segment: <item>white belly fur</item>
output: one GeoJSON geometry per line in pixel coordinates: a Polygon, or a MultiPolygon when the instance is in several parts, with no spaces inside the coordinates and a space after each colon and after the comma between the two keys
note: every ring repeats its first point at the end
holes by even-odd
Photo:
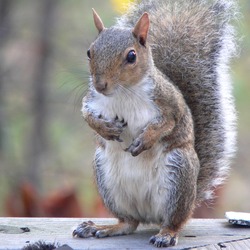
{"type": "Polygon", "coordinates": [[[166,157],[162,152],[162,146],[158,143],[151,149],[142,153],[138,156],[134,157],[129,153],[123,150],[130,145],[132,141],[136,137],[149,121],[156,117],[158,112],[153,102],[149,99],[147,86],[144,85],[142,90],[142,86],[135,87],[134,91],[138,91],[139,95],[130,93],[129,99],[127,94],[122,94],[123,92],[111,97],[106,97],[98,93],[94,101],[88,104],[89,108],[98,114],[101,114],[108,119],[114,119],[117,115],[121,120],[122,118],[129,124],[121,136],[124,142],[122,143],[110,141],[106,141],[106,146],[104,150],[100,148],[96,151],[102,150],[101,155],[101,165],[104,173],[104,184],[109,192],[109,196],[113,198],[116,205],[117,210],[124,214],[132,216],[139,221],[148,222],[160,223],[166,212],[164,209],[167,198],[168,179],[166,178],[167,174],[167,169],[165,165],[166,157]]]}

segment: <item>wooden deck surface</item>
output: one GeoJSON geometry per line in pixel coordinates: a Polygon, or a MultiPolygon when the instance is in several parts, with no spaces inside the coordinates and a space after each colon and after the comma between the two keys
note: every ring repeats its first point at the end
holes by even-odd
{"type": "MultiPolygon", "coordinates": [[[[33,243],[37,241],[42,240],[48,243],[59,243],[61,246],[65,244],[75,250],[90,249],[157,249],[149,244],[149,238],[153,235],[157,233],[157,226],[140,226],[135,233],[131,235],[100,239],[91,238],[85,239],[80,239],[72,238],[72,231],[80,222],[90,219],[55,218],[0,218],[0,250],[7,249],[12,250],[21,249],[28,244],[33,243]]],[[[179,240],[179,245],[167,249],[192,249],[203,250],[207,249],[214,250],[227,250],[240,249],[238,250],[250,249],[250,228],[242,227],[237,227],[229,225],[227,221],[223,219],[194,219],[189,221],[181,233],[179,240]]],[[[115,223],[116,219],[91,219],[94,223],[107,224],[115,223]]]]}

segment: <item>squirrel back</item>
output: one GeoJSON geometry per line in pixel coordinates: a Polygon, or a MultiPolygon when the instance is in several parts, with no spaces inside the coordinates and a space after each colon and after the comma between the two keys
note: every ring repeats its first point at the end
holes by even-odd
{"type": "Polygon", "coordinates": [[[144,12],[148,12],[150,16],[149,44],[151,45],[155,66],[164,74],[171,79],[174,84],[180,89],[192,113],[195,131],[195,148],[199,158],[201,166],[198,179],[197,200],[198,202],[212,198],[214,188],[221,184],[227,175],[231,158],[234,157],[236,132],[234,127],[236,118],[233,99],[231,92],[231,84],[230,77],[228,73],[228,65],[231,58],[236,52],[235,31],[233,27],[230,23],[235,17],[237,12],[236,5],[233,0],[177,0],[173,1],[159,0],[143,0],[132,5],[127,14],[123,15],[118,21],[117,26],[124,27],[134,27],[138,19],[144,12]]]}

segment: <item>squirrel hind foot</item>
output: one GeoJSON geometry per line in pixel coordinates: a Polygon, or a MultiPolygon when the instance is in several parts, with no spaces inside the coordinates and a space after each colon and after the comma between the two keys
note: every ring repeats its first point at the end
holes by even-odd
{"type": "Polygon", "coordinates": [[[84,222],[78,225],[76,229],[72,232],[72,236],[78,238],[76,237],[81,238],[86,238],[90,237],[95,236],[95,235],[97,231],[96,225],[91,221],[87,221],[89,222],[84,222]]]}
{"type": "Polygon", "coordinates": [[[119,222],[118,224],[110,225],[97,225],[91,221],[87,221],[89,222],[84,222],[78,225],[78,226],[72,233],[73,237],[80,238],[85,238],[92,237],[101,238],[113,236],[118,236],[125,235],[133,233],[136,229],[139,223],[137,222],[119,222]]]}
{"type": "Polygon", "coordinates": [[[178,241],[178,235],[176,233],[172,233],[166,232],[168,233],[161,233],[161,232],[155,235],[150,238],[149,243],[153,244],[154,246],[159,248],[162,247],[166,247],[173,246],[177,245],[178,241]]]}

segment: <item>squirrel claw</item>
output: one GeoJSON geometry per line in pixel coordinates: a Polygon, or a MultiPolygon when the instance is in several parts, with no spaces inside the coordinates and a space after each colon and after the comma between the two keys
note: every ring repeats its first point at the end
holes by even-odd
{"type": "Polygon", "coordinates": [[[138,139],[135,139],[131,145],[127,148],[126,147],[125,152],[130,152],[132,156],[138,156],[141,152],[145,150],[144,144],[143,143],[141,139],[137,138],[138,139]]]}
{"type": "Polygon", "coordinates": [[[121,133],[124,131],[126,124],[127,123],[121,123],[121,121],[115,119],[113,120],[105,120],[101,118],[98,122],[99,122],[99,124],[96,128],[96,132],[105,139],[114,141],[123,142],[120,138],[121,133]]]}
{"type": "Polygon", "coordinates": [[[117,115],[114,120],[114,121],[116,124],[118,126],[122,128],[123,128],[127,126],[127,121],[126,123],[123,117],[120,121],[117,115]]]}
{"type": "Polygon", "coordinates": [[[123,141],[120,137],[120,135],[109,135],[111,136],[107,136],[106,139],[108,140],[120,142],[124,142],[123,141]]]}
{"type": "Polygon", "coordinates": [[[122,142],[124,141],[120,138],[119,138],[114,139],[118,142],[122,142]]]}
{"type": "Polygon", "coordinates": [[[165,247],[174,246],[177,244],[177,237],[176,235],[172,237],[170,234],[166,234],[162,235],[160,234],[156,234],[158,235],[155,235],[151,237],[149,242],[155,246],[159,248],[161,247],[165,247]]]}
{"type": "Polygon", "coordinates": [[[78,225],[78,227],[72,232],[72,236],[74,237],[85,238],[95,236],[97,230],[94,223],[91,221],[87,221],[89,222],[84,222],[78,225]]]}
{"type": "Polygon", "coordinates": [[[126,127],[128,125],[127,122],[123,122],[123,123],[122,127],[126,127]]]}

